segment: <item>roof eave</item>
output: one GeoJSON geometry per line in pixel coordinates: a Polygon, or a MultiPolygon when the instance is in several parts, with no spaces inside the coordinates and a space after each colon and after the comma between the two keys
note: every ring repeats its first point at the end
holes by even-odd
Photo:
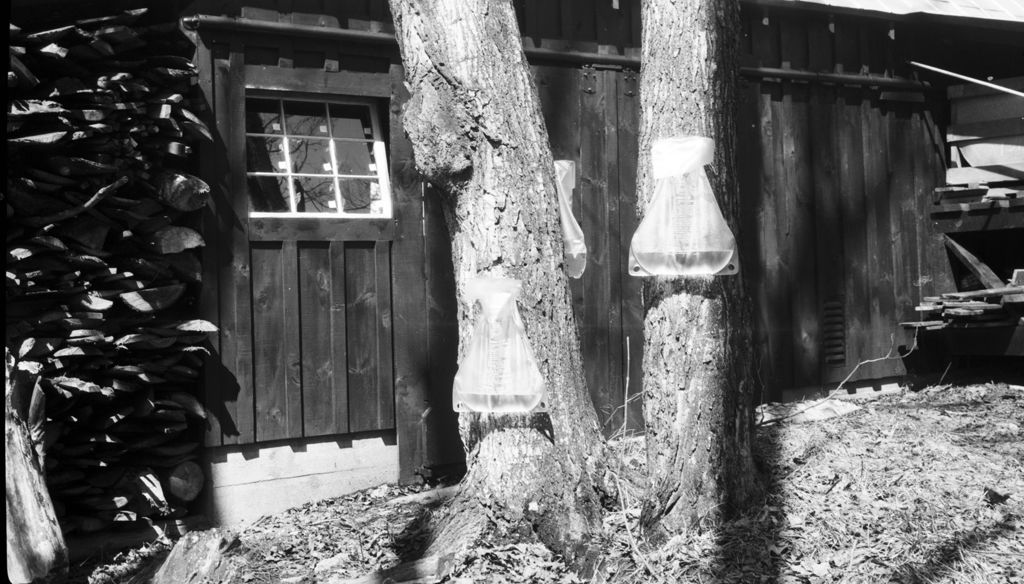
{"type": "Polygon", "coordinates": [[[902,14],[830,5],[814,2],[795,0],[740,0],[742,4],[762,7],[842,15],[858,16],[877,19],[895,23],[936,24],[957,25],[967,27],[1020,32],[1024,33],[1024,21],[1015,21],[962,16],[944,15],[923,12],[903,13],[902,14]]]}

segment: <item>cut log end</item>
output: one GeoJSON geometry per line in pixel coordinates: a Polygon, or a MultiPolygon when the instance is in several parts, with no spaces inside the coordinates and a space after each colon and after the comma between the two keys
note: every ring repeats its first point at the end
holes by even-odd
{"type": "Polygon", "coordinates": [[[152,288],[119,294],[120,299],[131,308],[139,312],[154,312],[171,306],[182,296],[185,290],[185,284],[176,284],[168,286],[152,288]]]}
{"type": "Polygon", "coordinates": [[[193,461],[185,461],[172,468],[166,475],[163,484],[168,494],[183,502],[190,502],[196,499],[205,484],[205,476],[199,464],[193,461]]]}

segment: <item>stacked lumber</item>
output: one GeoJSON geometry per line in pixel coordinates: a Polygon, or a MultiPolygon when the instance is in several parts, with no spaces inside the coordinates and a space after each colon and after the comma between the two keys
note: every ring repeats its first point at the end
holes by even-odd
{"type": "Polygon", "coordinates": [[[141,26],[145,8],[30,33],[11,25],[7,123],[8,169],[5,197],[7,218],[6,343],[23,368],[38,374],[29,400],[38,405],[28,422],[40,451],[47,482],[63,532],[89,532],[144,517],[175,517],[187,514],[187,503],[196,497],[204,479],[196,461],[207,414],[195,395],[212,323],[192,318],[201,273],[197,250],[205,242],[196,229],[196,213],[209,199],[209,187],[199,179],[181,171],[196,139],[212,139],[199,114],[203,109],[194,92],[196,69],[186,56],[192,48],[175,24],[141,26]]]}
{"type": "MultiPolygon", "coordinates": [[[[951,122],[947,130],[946,139],[949,146],[949,166],[946,173],[946,186],[935,189],[939,203],[962,203],[1024,197],[1024,98],[973,84],[952,86],[947,90],[951,111],[951,122]]],[[[1024,90],[1024,77],[993,80],[993,83],[1018,91],[1024,90]]]]}
{"type": "Polygon", "coordinates": [[[925,320],[901,323],[902,327],[930,330],[988,327],[1024,326],[1024,270],[1016,269],[1008,282],[1003,280],[984,262],[948,235],[943,235],[944,244],[949,251],[970,273],[973,280],[987,287],[977,290],[947,293],[934,297],[925,297],[915,309],[925,320]]]}
{"type": "Polygon", "coordinates": [[[1009,311],[1001,300],[1007,296],[1024,293],[1024,287],[1016,286],[1005,287],[967,292],[947,293],[940,296],[924,297],[915,310],[922,314],[922,321],[900,323],[906,328],[923,328],[927,330],[938,330],[948,327],[979,327],[1024,324],[1020,319],[1009,311]]]}

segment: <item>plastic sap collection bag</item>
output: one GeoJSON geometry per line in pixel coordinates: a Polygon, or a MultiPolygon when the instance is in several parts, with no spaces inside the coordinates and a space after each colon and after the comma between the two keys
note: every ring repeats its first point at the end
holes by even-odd
{"type": "Polygon", "coordinates": [[[467,295],[471,303],[479,302],[482,310],[473,329],[466,352],[458,367],[453,386],[453,406],[456,411],[519,413],[533,411],[539,404],[542,408],[545,397],[544,381],[532,351],[515,301],[521,290],[521,281],[513,279],[480,277],[467,282],[467,295]]]}
{"type": "Polygon", "coordinates": [[[734,274],[739,270],[735,239],[719,208],[703,166],[713,161],[714,141],[705,137],[682,137],[656,140],[652,148],[654,192],[641,223],[631,241],[629,259],[629,275],[638,277],[662,275],[671,276],[721,275],[734,274]]]}
{"type": "Polygon", "coordinates": [[[557,160],[554,162],[556,173],[556,188],[559,200],[559,210],[564,242],[564,251],[567,275],[571,278],[577,279],[581,277],[586,267],[587,253],[583,231],[572,213],[571,195],[575,184],[575,162],[570,160],[557,160]]]}

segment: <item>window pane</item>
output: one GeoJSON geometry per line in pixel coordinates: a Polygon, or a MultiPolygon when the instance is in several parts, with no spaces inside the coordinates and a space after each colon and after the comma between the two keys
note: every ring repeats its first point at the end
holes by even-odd
{"type": "Polygon", "coordinates": [[[363,139],[373,139],[369,107],[365,105],[335,104],[329,104],[333,135],[336,138],[363,139]]]}
{"type": "Polygon", "coordinates": [[[249,172],[269,172],[280,173],[287,171],[283,147],[283,140],[279,138],[259,137],[247,137],[246,146],[247,168],[249,172]]]}
{"type": "Polygon", "coordinates": [[[290,207],[288,197],[287,177],[282,176],[248,176],[248,182],[251,211],[264,212],[290,212],[290,207]]]}
{"type": "Polygon", "coordinates": [[[370,168],[374,162],[372,150],[373,142],[352,142],[335,140],[335,147],[339,165],[338,174],[363,175],[376,175],[376,168],[370,168]]]}
{"type": "Polygon", "coordinates": [[[286,127],[288,135],[321,136],[328,136],[329,132],[327,124],[325,103],[284,101],[284,107],[286,127]]]}
{"type": "Polygon", "coordinates": [[[337,212],[333,177],[296,177],[292,178],[296,197],[296,211],[301,212],[319,213],[328,212],[337,212]]]}
{"type": "Polygon", "coordinates": [[[280,105],[277,100],[255,99],[246,99],[246,132],[253,133],[281,134],[283,131],[280,118],[280,105]]]}
{"type": "Polygon", "coordinates": [[[309,139],[302,139],[289,137],[288,141],[292,172],[304,174],[329,174],[333,172],[329,147],[329,140],[309,139]]]}
{"type": "Polygon", "coordinates": [[[338,179],[345,213],[383,214],[383,207],[380,201],[379,187],[375,181],[358,179],[338,179]]]}

